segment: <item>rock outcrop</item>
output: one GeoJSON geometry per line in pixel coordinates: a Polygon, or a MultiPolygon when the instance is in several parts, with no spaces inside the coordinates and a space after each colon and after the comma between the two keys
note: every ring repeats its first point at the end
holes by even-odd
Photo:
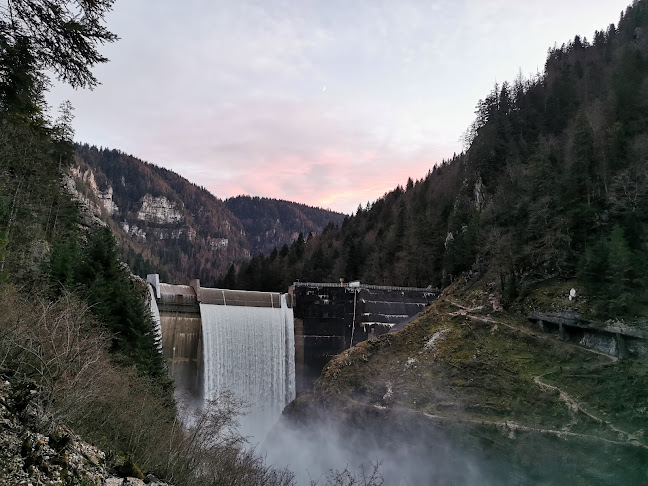
{"type": "Polygon", "coordinates": [[[85,219],[90,220],[87,214],[95,216],[111,227],[119,240],[123,257],[135,272],[144,275],[153,267],[172,281],[184,281],[195,276],[212,285],[226,273],[232,263],[238,263],[262,252],[269,255],[275,247],[279,248],[296,240],[300,234],[319,233],[331,222],[340,224],[343,218],[341,214],[292,202],[242,196],[223,201],[211,194],[204,188],[191,183],[177,174],[118,151],[78,145],[75,161],[68,174],[68,189],[78,200],[85,219]]]}
{"type": "Polygon", "coordinates": [[[147,484],[151,486],[169,486],[151,476],[138,478],[116,475],[115,470],[127,471],[124,465],[129,461],[113,462],[109,461],[105,452],[84,441],[66,426],[60,424],[44,411],[39,404],[45,398],[35,382],[0,373],[0,486],[13,486],[20,485],[43,486],[77,484],[103,486],[137,486],[147,484]]]}
{"type": "Polygon", "coordinates": [[[137,219],[148,223],[165,224],[170,224],[182,222],[183,218],[182,214],[177,208],[177,204],[169,200],[165,196],[158,197],[154,197],[150,194],[145,194],[141,202],[141,206],[137,214],[137,219]]]}
{"type": "Polygon", "coordinates": [[[87,185],[90,192],[79,190],[73,185],[73,191],[78,198],[86,202],[92,208],[95,213],[101,214],[103,208],[110,216],[119,213],[119,208],[113,200],[113,188],[108,184],[105,190],[101,190],[98,185],[93,170],[89,168],[85,169],[79,166],[74,166],[70,168],[70,174],[74,180],[87,185]]]}

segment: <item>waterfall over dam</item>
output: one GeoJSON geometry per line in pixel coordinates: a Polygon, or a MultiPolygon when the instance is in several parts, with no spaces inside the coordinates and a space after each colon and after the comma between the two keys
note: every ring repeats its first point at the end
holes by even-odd
{"type": "Polygon", "coordinates": [[[226,390],[248,405],[246,415],[240,418],[242,432],[260,440],[279,417],[284,407],[298,395],[311,392],[315,381],[330,358],[360,342],[399,329],[421,312],[439,295],[439,290],[365,285],[355,282],[349,284],[295,283],[286,294],[263,292],[227,290],[201,287],[199,280],[192,280],[189,285],[175,285],[159,282],[159,275],[150,275],[146,278],[151,287],[151,312],[158,315],[162,336],[162,352],[175,386],[176,400],[181,407],[199,408],[226,390]]]}
{"type": "Polygon", "coordinates": [[[295,398],[294,330],[292,309],[288,308],[285,295],[280,295],[280,302],[274,302],[272,307],[253,307],[249,306],[200,304],[203,338],[204,387],[203,394],[205,400],[216,399],[220,391],[227,390],[233,393],[235,397],[248,405],[245,417],[240,418],[243,435],[264,436],[280,415],[286,405],[295,398]]]}
{"type": "Polygon", "coordinates": [[[279,417],[284,407],[295,398],[295,377],[293,316],[290,299],[278,293],[238,291],[202,288],[198,280],[192,280],[189,286],[160,283],[158,275],[149,275],[147,279],[151,286],[155,298],[151,306],[153,314],[159,308],[159,319],[162,332],[162,352],[175,385],[176,400],[180,406],[194,410],[217,398],[221,392],[231,392],[235,399],[245,403],[244,415],[239,418],[242,434],[261,439],[279,417]]]}

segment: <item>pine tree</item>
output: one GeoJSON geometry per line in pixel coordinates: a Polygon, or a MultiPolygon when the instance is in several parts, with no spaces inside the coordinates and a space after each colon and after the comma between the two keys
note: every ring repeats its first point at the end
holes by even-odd
{"type": "Polygon", "coordinates": [[[226,275],[223,280],[221,284],[223,288],[228,289],[236,289],[236,269],[234,265],[235,264],[231,264],[226,275]]]}
{"type": "Polygon", "coordinates": [[[62,0],[8,0],[5,7],[0,10],[0,76],[4,79],[10,79],[19,84],[33,83],[36,78],[31,68],[37,67],[38,71],[46,69],[53,71],[59,79],[75,87],[94,87],[99,83],[90,70],[95,66],[108,60],[98,52],[97,46],[117,40],[117,36],[107,30],[103,25],[104,16],[112,9],[114,0],[86,0],[82,1],[62,0]],[[27,79],[20,74],[28,73],[27,79]]]}
{"type": "Polygon", "coordinates": [[[631,279],[632,259],[632,253],[625,239],[623,230],[619,225],[615,225],[611,234],[608,246],[608,262],[606,279],[607,283],[607,291],[610,304],[610,311],[613,312],[623,313],[627,312],[632,304],[631,279]]]}

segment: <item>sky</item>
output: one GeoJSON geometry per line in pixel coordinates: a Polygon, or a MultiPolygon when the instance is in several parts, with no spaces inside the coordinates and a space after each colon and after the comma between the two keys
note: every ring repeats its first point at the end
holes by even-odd
{"type": "Polygon", "coordinates": [[[93,90],[76,90],[56,82],[47,99],[52,108],[69,99],[75,108],[76,141],[117,149],[176,172],[223,199],[241,194],[279,198],[349,213],[411,179],[422,179],[435,164],[463,150],[462,136],[474,117],[475,105],[499,82],[514,80],[520,72],[527,77],[543,70],[548,48],[570,41],[577,33],[592,40],[594,31],[617,21],[628,0],[289,0],[118,0],[105,22],[121,39],[100,49],[111,61],[93,70],[102,84],[93,90]]]}

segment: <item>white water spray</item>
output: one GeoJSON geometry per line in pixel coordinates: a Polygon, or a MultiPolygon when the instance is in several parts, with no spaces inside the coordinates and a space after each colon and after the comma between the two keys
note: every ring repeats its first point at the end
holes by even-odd
{"type": "Polygon", "coordinates": [[[155,344],[160,353],[162,352],[162,336],[161,319],[159,310],[156,299],[155,292],[151,285],[147,285],[149,292],[149,302],[151,310],[152,330],[154,337],[155,344]]]}
{"type": "Polygon", "coordinates": [[[275,307],[258,307],[200,304],[203,338],[204,386],[204,400],[214,399],[220,391],[228,390],[249,406],[244,417],[240,418],[242,434],[258,441],[262,440],[279,417],[285,406],[295,398],[294,326],[293,321],[293,310],[287,306],[285,294],[275,307]]]}

